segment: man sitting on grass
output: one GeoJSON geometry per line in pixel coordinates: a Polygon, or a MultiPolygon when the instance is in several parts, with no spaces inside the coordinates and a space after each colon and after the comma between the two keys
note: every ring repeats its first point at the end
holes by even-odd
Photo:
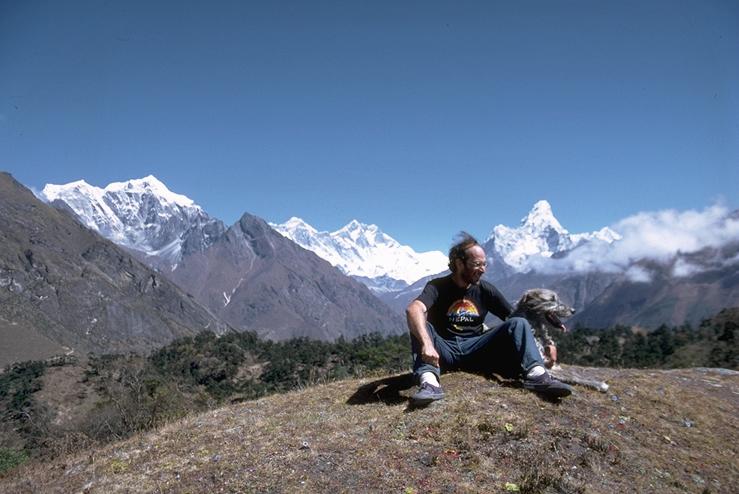
{"type": "Polygon", "coordinates": [[[449,268],[452,274],[429,281],[420,296],[410,303],[406,311],[411,336],[414,361],[414,373],[421,386],[411,399],[415,405],[424,405],[444,397],[439,380],[441,370],[467,370],[486,373],[494,372],[511,377],[522,377],[525,388],[549,397],[563,397],[571,394],[571,387],[551,377],[545,369],[543,360],[537,348],[530,325],[526,319],[517,317],[508,318],[513,308],[493,285],[481,279],[487,265],[485,252],[474,237],[462,232],[461,240],[449,250],[449,268]],[[489,311],[505,323],[483,332],[483,323],[489,311]]]}

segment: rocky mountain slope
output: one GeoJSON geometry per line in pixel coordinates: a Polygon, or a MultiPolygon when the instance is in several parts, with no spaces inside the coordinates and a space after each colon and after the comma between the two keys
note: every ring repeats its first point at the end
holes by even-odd
{"type": "Polygon", "coordinates": [[[37,358],[38,342],[44,342],[54,354],[58,350],[84,352],[144,351],[160,346],[177,337],[195,333],[207,328],[219,332],[227,329],[211,313],[169,281],[139,262],[119,247],[83,226],[69,215],[46,205],[6,173],[1,173],[0,180],[0,326],[4,343],[13,337],[13,345],[19,346],[8,359],[19,360],[37,358]]]}
{"type": "Polygon", "coordinates": [[[391,311],[363,285],[344,275],[328,263],[278,233],[262,220],[246,213],[241,219],[207,249],[184,257],[177,268],[170,275],[173,280],[188,291],[220,317],[237,328],[256,331],[261,336],[273,339],[285,339],[293,337],[307,337],[319,339],[351,338],[358,335],[373,332],[392,334],[406,331],[402,318],[391,311]]]}
{"type": "Polygon", "coordinates": [[[0,482],[0,491],[21,493],[50,492],[295,492],[556,492],[597,493],[630,492],[732,492],[739,481],[739,469],[735,461],[739,436],[734,425],[739,393],[739,373],[720,369],[688,369],[664,371],[588,369],[593,375],[610,382],[609,394],[581,389],[561,402],[547,402],[522,389],[466,373],[451,373],[444,380],[447,398],[427,408],[414,409],[407,403],[414,386],[407,375],[344,381],[234,405],[193,416],[123,442],[44,463],[29,463],[0,482]]]}

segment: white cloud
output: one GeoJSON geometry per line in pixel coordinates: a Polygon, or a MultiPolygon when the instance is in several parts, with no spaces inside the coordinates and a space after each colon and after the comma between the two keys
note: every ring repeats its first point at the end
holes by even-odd
{"type": "Polygon", "coordinates": [[[678,277],[686,277],[697,273],[701,271],[701,267],[697,265],[690,263],[683,259],[677,259],[673,267],[672,272],[673,276],[678,277]]]}
{"type": "Polygon", "coordinates": [[[729,242],[739,240],[739,219],[730,218],[727,208],[717,205],[701,211],[690,210],[682,212],[671,210],[643,213],[624,219],[613,227],[623,235],[622,241],[614,243],[614,252],[623,259],[646,258],[661,260],[668,260],[679,252],[686,253],[695,252],[707,247],[719,247],[729,242]]]}
{"type": "Polygon", "coordinates": [[[651,276],[648,270],[638,265],[633,265],[626,270],[625,274],[630,281],[635,282],[648,282],[651,280],[651,276]]]}
{"type": "MultiPolygon", "coordinates": [[[[566,257],[561,259],[532,258],[529,267],[541,272],[556,273],[594,271],[623,272],[635,281],[646,281],[645,277],[649,273],[643,268],[634,271],[633,262],[642,259],[656,261],[664,264],[673,261],[677,255],[695,252],[708,247],[719,248],[731,242],[739,242],[739,218],[729,217],[730,211],[723,205],[714,205],[701,211],[691,210],[684,211],[668,210],[652,212],[642,212],[619,221],[611,228],[622,235],[621,239],[610,244],[603,242],[592,242],[574,250],[566,257]]],[[[699,266],[680,260],[673,268],[673,273],[677,276],[687,276],[701,270],[699,266]]]]}

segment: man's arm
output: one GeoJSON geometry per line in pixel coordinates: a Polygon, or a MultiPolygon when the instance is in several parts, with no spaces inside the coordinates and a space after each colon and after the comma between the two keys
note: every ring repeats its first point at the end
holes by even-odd
{"type": "Polygon", "coordinates": [[[509,318],[513,311],[513,308],[500,291],[493,285],[489,283],[485,283],[488,299],[488,310],[501,320],[504,321],[509,318]]]}
{"type": "Polygon", "coordinates": [[[424,303],[418,300],[413,300],[406,309],[407,322],[411,334],[420,344],[420,352],[422,360],[436,367],[439,367],[439,354],[435,348],[426,328],[427,320],[427,308],[424,303]]]}

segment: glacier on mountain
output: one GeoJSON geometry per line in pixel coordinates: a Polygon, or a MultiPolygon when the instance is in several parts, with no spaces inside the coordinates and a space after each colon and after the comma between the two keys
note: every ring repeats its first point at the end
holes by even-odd
{"type": "Polygon", "coordinates": [[[181,258],[183,248],[198,249],[204,248],[225,230],[221,222],[208,216],[201,208],[186,196],[172,192],[154,176],[150,175],[144,178],[112,183],[104,188],[93,186],[82,180],[62,185],[47,184],[40,195],[48,202],[61,201],[71,208],[84,225],[118,244],[151,257],[158,257],[173,269],[181,258]]]}
{"type": "Polygon", "coordinates": [[[531,264],[536,263],[538,259],[547,258],[570,251],[582,245],[596,243],[610,244],[622,237],[607,226],[595,232],[587,233],[571,234],[564,228],[554,216],[549,202],[545,200],[539,200],[521,221],[520,226],[516,228],[500,225],[495,226],[485,242],[486,249],[491,256],[491,249],[509,266],[516,272],[525,272],[531,269],[531,264]]]}
{"type": "Polygon", "coordinates": [[[343,227],[333,232],[319,231],[298,217],[293,217],[283,224],[269,224],[278,232],[337,267],[344,273],[355,277],[375,291],[390,291],[398,289],[398,280],[408,285],[423,277],[440,273],[447,268],[447,258],[441,251],[433,251],[418,253],[408,246],[403,245],[382,231],[374,223],[369,225],[353,220],[343,227]]]}

